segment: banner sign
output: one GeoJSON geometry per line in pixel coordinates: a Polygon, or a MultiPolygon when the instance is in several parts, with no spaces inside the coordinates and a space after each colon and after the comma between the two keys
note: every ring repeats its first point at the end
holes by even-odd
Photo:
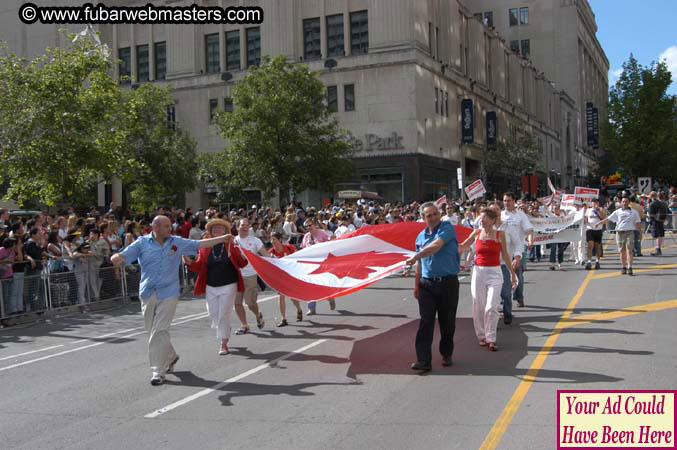
{"type": "Polygon", "coordinates": [[[586,102],[586,120],[587,142],[587,146],[594,146],[595,142],[594,129],[594,121],[593,114],[594,106],[592,102],[586,102]]]}
{"type": "Polygon", "coordinates": [[[586,205],[590,206],[592,205],[592,201],[599,198],[599,189],[593,188],[579,187],[575,187],[575,196],[576,204],[586,205]]]}
{"type": "Polygon", "coordinates": [[[529,219],[534,228],[534,245],[548,244],[553,243],[564,243],[582,240],[582,228],[584,221],[584,215],[583,210],[560,217],[530,217],[529,219]]]}
{"type": "Polygon", "coordinates": [[[483,184],[481,179],[474,182],[465,188],[466,195],[468,196],[468,200],[472,201],[473,200],[482,196],[487,192],[483,184]]]}
{"type": "Polygon", "coordinates": [[[576,199],[574,194],[563,194],[562,196],[561,205],[561,209],[575,209],[576,199]]]}
{"type": "Polygon", "coordinates": [[[442,205],[447,203],[447,199],[446,194],[435,201],[436,206],[441,207],[442,205]]]}
{"type": "Polygon", "coordinates": [[[470,99],[463,99],[461,103],[462,119],[462,144],[470,144],[474,143],[474,129],[473,106],[473,101],[470,99]]]}
{"type": "Polygon", "coordinates": [[[599,115],[598,108],[594,107],[593,110],[593,148],[598,149],[599,147],[599,115]]]}
{"type": "Polygon", "coordinates": [[[487,145],[490,148],[494,148],[497,143],[497,136],[498,132],[497,127],[497,115],[495,111],[488,111],[486,114],[486,129],[487,137],[486,135],[487,145]]]}
{"type": "Polygon", "coordinates": [[[652,188],[652,179],[649,177],[639,177],[638,180],[638,187],[641,194],[648,194],[651,192],[652,188]]]}

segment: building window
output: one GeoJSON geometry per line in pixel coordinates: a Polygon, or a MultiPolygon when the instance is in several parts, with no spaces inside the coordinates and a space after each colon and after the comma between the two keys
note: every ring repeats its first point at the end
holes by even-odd
{"type": "Polygon", "coordinates": [[[237,30],[233,31],[225,32],[226,46],[226,70],[240,70],[241,66],[240,61],[240,32],[237,30]]]}
{"type": "Polygon", "coordinates": [[[137,55],[137,81],[142,82],[149,81],[149,75],[150,77],[149,68],[149,48],[147,44],[145,45],[139,45],[136,47],[137,55]]]}
{"type": "Polygon", "coordinates": [[[122,80],[122,77],[131,77],[131,48],[129,47],[118,49],[118,57],[120,61],[119,64],[119,69],[120,83],[129,83],[131,80],[122,80]]]}
{"type": "Polygon", "coordinates": [[[345,54],[344,49],[344,36],[343,15],[341,14],[328,16],[326,17],[327,37],[327,41],[328,57],[342,56],[345,54]]]}
{"type": "Polygon", "coordinates": [[[435,96],[434,103],[435,110],[435,114],[439,114],[439,90],[436,86],[434,89],[435,96]]]}
{"type": "Polygon", "coordinates": [[[484,25],[489,26],[487,27],[492,27],[494,26],[493,17],[493,12],[489,11],[490,12],[484,12],[484,25]]]}
{"type": "Polygon", "coordinates": [[[224,111],[229,113],[234,111],[234,107],[233,100],[231,97],[225,97],[224,100],[224,111]]]}
{"type": "Polygon", "coordinates": [[[337,86],[327,86],[327,103],[329,112],[338,112],[338,101],[337,86]]]}
{"type": "Polygon", "coordinates": [[[353,54],[367,54],[369,46],[368,31],[368,10],[361,11],[350,13],[351,52],[353,54]]]}
{"type": "Polygon", "coordinates": [[[512,8],[514,9],[509,9],[509,25],[512,26],[517,26],[518,24],[518,9],[516,8],[512,8]]]}
{"type": "Polygon", "coordinates": [[[521,52],[523,56],[528,58],[530,55],[530,39],[526,39],[521,41],[521,52]]]}
{"type": "Polygon", "coordinates": [[[218,106],[218,99],[210,99],[209,102],[209,123],[213,123],[214,121],[218,106]]]}
{"type": "Polygon", "coordinates": [[[168,128],[175,129],[176,129],[176,116],[175,105],[171,105],[167,107],[167,124],[168,128]]]}
{"type": "Polygon", "coordinates": [[[166,67],[167,62],[166,57],[166,42],[159,42],[154,44],[155,60],[155,80],[164,80],[166,77],[166,67]]]}
{"type": "Polygon", "coordinates": [[[520,52],[519,41],[517,40],[514,40],[510,41],[510,48],[513,52],[518,53],[520,52]]]}
{"type": "Polygon", "coordinates": [[[255,27],[246,29],[247,53],[247,67],[260,65],[261,54],[260,31],[260,27],[255,27]]]}
{"type": "Polygon", "coordinates": [[[529,22],[529,8],[527,7],[523,7],[519,9],[520,13],[520,24],[523,25],[527,25],[529,22]]]}
{"type": "Polygon", "coordinates": [[[440,57],[439,45],[440,41],[439,36],[439,27],[435,27],[435,54],[438,59],[442,59],[440,57]]]}
{"type": "Polygon", "coordinates": [[[205,36],[206,60],[206,73],[216,73],[220,71],[219,43],[219,34],[211,34],[205,36]]]}
{"type": "Polygon", "coordinates": [[[320,18],[304,19],[303,21],[304,43],[304,59],[308,61],[322,58],[321,57],[321,46],[320,23],[320,18]]]}
{"type": "Polygon", "coordinates": [[[354,84],[348,84],[344,86],[344,111],[355,111],[355,97],[354,84]]]}
{"type": "Polygon", "coordinates": [[[449,117],[449,96],[448,91],[445,91],[444,96],[444,105],[446,113],[445,114],[446,117],[449,117]]]}
{"type": "Polygon", "coordinates": [[[433,52],[433,38],[432,23],[428,21],[428,40],[429,50],[430,56],[434,58],[435,56],[433,52]]]}

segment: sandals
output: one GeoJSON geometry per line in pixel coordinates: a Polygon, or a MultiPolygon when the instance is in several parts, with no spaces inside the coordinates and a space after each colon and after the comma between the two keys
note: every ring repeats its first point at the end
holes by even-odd
{"type": "Polygon", "coordinates": [[[483,337],[481,340],[480,338],[479,345],[482,346],[487,346],[487,342],[483,337]]]}
{"type": "Polygon", "coordinates": [[[262,313],[259,313],[259,315],[257,319],[257,326],[260,330],[261,329],[264,327],[265,323],[262,313]]]}
{"type": "Polygon", "coordinates": [[[299,322],[303,320],[303,313],[302,311],[298,311],[297,314],[297,322],[299,322]]]}
{"type": "Polygon", "coordinates": [[[282,319],[277,325],[277,327],[283,327],[288,326],[288,323],[286,319],[282,319]]]}
{"type": "Polygon", "coordinates": [[[493,342],[488,342],[487,345],[488,345],[488,349],[493,352],[498,351],[498,346],[493,342]]]}
{"type": "Polygon", "coordinates": [[[247,327],[242,327],[236,331],[235,334],[238,335],[243,335],[249,333],[249,328],[247,327]]]}

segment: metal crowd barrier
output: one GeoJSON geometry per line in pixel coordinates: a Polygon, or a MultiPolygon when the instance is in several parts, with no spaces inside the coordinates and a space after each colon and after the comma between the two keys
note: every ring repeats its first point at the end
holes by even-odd
{"type": "MultiPolygon", "coordinates": [[[[121,305],[138,300],[140,280],[140,268],[137,263],[121,267],[114,267],[110,263],[101,265],[95,258],[77,259],[68,259],[64,258],[43,263],[44,267],[38,271],[28,269],[24,272],[15,272],[10,278],[0,279],[0,319],[3,325],[21,322],[26,322],[67,312],[83,312],[93,306],[101,307],[121,305]]],[[[187,268],[181,264],[179,278],[182,289],[190,287],[187,268]]]]}

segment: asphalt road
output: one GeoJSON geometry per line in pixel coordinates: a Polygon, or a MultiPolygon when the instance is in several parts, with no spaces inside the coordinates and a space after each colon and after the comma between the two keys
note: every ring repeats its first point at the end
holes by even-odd
{"type": "MultiPolygon", "coordinates": [[[[327,303],[317,305],[320,315],[277,329],[277,300],[267,291],[259,296],[267,323],[263,330],[230,339],[232,354],[220,357],[214,331],[210,329],[203,298],[180,301],[171,338],[182,359],[164,386],[150,386],[146,340],[138,304],[110,311],[60,318],[44,323],[0,331],[0,449],[81,449],[372,449],[453,448],[556,449],[556,389],[677,389],[677,333],[677,246],[670,240],[662,258],[638,258],[635,277],[620,276],[618,261],[610,246],[601,270],[589,272],[566,262],[563,271],[549,271],[546,263],[530,264],[526,276],[526,308],[516,308],[512,326],[499,325],[499,352],[492,353],[478,346],[472,327],[469,276],[462,280],[455,342],[454,367],[443,368],[439,354],[434,356],[432,373],[422,376],[411,372],[418,310],[411,291],[413,278],[390,278],[346,298],[337,299],[337,311],[329,311],[327,303]]],[[[294,308],[288,305],[288,317],[293,318],[294,308]]]]}

